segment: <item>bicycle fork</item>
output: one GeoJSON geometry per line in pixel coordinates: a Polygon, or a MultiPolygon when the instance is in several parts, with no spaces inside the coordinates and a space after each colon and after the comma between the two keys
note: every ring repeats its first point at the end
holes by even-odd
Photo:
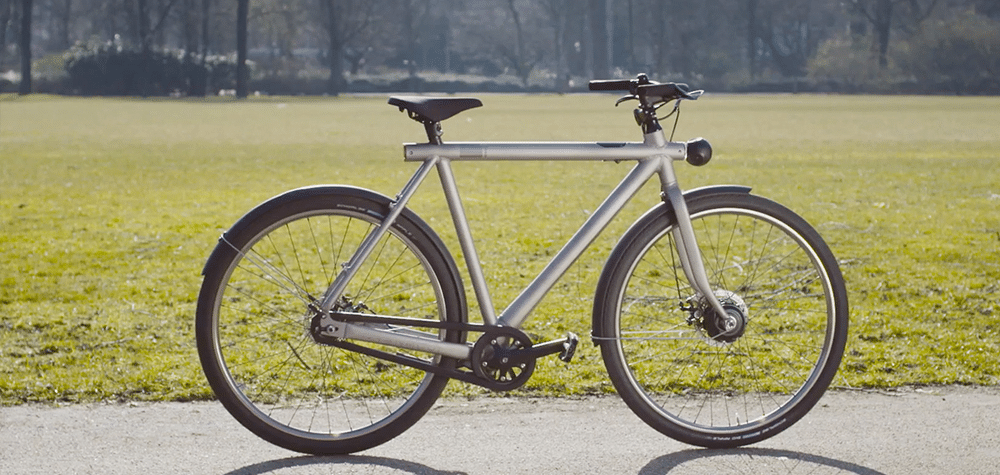
{"type": "MultiPolygon", "coordinates": [[[[694,232],[691,219],[683,193],[680,188],[671,161],[664,160],[659,169],[659,176],[661,183],[661,199],[672,207],[677,223],[671,232],[674,240],[683,271],[691,287],[706,300],[717,314],[721,316],[727,316],[726,311],[712,289],[700,252],[694,232]]],[[[646,134],[646,140],[651,141],[655,144],[665,142],[662,133],[646,134]]]]}

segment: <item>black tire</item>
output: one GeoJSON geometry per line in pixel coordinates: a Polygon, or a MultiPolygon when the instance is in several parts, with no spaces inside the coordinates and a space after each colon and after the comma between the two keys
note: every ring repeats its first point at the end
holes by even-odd
{"type": "Polygon", "coordinates": [[[792,425],[811,409],[827,389],[839,366],[847,338],[848,306],[845,286],[836,259],[816,231],[797,215],[777,203],[745,193],[717,193],[688,198],[688,205],[702,258],[713,289],[722,303],[736,310],[728,328],[721,324],[704,301],[688,300],[695,293],[684,278],[671,231],[675,226],[674,214],[665,203],[653,209],[631,227],[614,250],[600,279],[595,302],[594,332],[611,379],[624,401],[643,421],[664,434],[685,443],[712,448],[737,447],[769,438],[792,425]]]}
{"type": "MultiPolygon", "coordinates": [[[[206,265],[196,315],[196,335],[201,364],[215,394],[230,413],[257,436],[286,449],[311,454],[345,454],[379,445],[406,430],[427,412],[443,390],[448,378],[315,342],[309,333],[311,309],[363,238],[387,213],[390,199],[372,192],[349,187],[317,187],[295,190],[269,200],[246,215],[223,236],[206,265]]],[[[464,291],[454,263],[438,237],[414,214],[405,209],[344,293],[358,311],[406,317],[464,322],[466,318],[464,291]]],[[[438,338],[452,342],[464,342],[464,332],[441,330],[438,338]]],[[[412,353],[436,364],[454,366],[456,361],[412,353]]]]}

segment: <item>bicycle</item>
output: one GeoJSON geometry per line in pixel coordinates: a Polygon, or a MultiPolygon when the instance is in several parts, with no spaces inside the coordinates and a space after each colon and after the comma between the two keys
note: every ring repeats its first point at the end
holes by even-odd
{"type": "Polygon", "coordinates": [[[836,259],[819,234],[797,214],[740,186],[710,186],[682,192],[674,172],[673,160],[704,166],[713,153],[706,140],[668,141],[657,116],[661,107],[701,96],[681,83],[658,83],[641,74],[635,79],[591,81],[590,90],[626,92],[617,102],[638,101],[634,116],[643,133],[643,142],[577,142],[443,143],[442,121],[483,103],[475,98],[395,96],[387,101],[424,126],[428,143],[404,144],[404,160],[421,165],[395,198],[361,188],[339,185],[315,186],[288,191],[258,205],[223,234],[207,262],[197,307],[196,336],[201,363],[212,389],[226,409],[251,432],[280,447],[311,454],[341,454],[366,450],[399,435],[426,414],[451,378],[501,392],[518,388],[530,378],[537,359],[553,354],[569,363],[580,339],[574,335],[538,344],[519,329],[536,305],[638,190],[655,175],[660,179],[663,198],[626,231],[609,256],[595,290],[592,333],[615,389],[637,416],[661,433],[689,444],[714,448],[736,447],[764,440],[793,425],[816,404],[836,373],[844,350],[848,321],[847,293],[836,259]],[[633,161],[637,163],[533,281],[498,315],[493,305],[450,163],[471,160],[633,161]],[[405,205],[433,168],[437,170],[483,322],[469,322],[465,288],[454,259],[435,232],[405,205]]]}

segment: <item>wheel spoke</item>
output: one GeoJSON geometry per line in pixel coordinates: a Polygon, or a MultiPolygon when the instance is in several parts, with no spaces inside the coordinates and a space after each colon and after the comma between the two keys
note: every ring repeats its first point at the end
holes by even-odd
{"type": "Polygon", "coordinates": [[[774,434],[801,417],[822,394],[836,370],[846,337],[846,300],[846,293],[835,260],[812,229],[787,209],[757,197],[726,195],[691,206],[692,225],[715,296],[730,313],[723,319],[687,284],[667,218],[638,223],[620,242],[623,265],[615,265],[608,289],[598,289],[598,296],[612,296],[598,303],[603,333],[617,336],[598,340],[613,381],[625,400],[651,426],[686,442],[712,447],[739,446],[774,434]]]}
{"type": "MultiPolygon", "coordinates": [[[[207,271],[197,321],[200,354],[213,389],[230,412],[261,437],[289,449],[318,454],[354,452],[386,441],[416,421],[434,403],[448,379],[429,375],[420,370],[319,343],[311,336],[311,323],[316,314],[314,296],[323,295],[344,262],[350,258],[368,233],[380,224],[378,218],[388,204],[345,195],[325,201],[307,197],[284,204],[285,213],[259,213],[261,222],[248,224],[243,231],[226,233],[220,246],[229,261],[207,271]]],[[[441,254],[439,240],[409,212],[404,212],[359,269],[343,294],[353,309],[381,315],[426,319],[464,318],[461,293],[451,258],[441,254]]],[[[455,333],[443,330],[426,336],[455,340],[455,333]]],[[[354,343],[393,353],[398,350],[358,341],[354,343]]]]}

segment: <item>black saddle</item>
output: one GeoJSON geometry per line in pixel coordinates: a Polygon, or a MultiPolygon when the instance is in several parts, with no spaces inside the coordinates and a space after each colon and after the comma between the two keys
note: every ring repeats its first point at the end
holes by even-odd
{"type": "Polygon", "coordinates": [[[406,111],[412,119],[422,122],[440,122],[466,110],[482,106],[482,102],[477,98],[443,97],[409,96],[394,96],[389,98],[388,103],[399,107],[400,111],[406,111]]]}

